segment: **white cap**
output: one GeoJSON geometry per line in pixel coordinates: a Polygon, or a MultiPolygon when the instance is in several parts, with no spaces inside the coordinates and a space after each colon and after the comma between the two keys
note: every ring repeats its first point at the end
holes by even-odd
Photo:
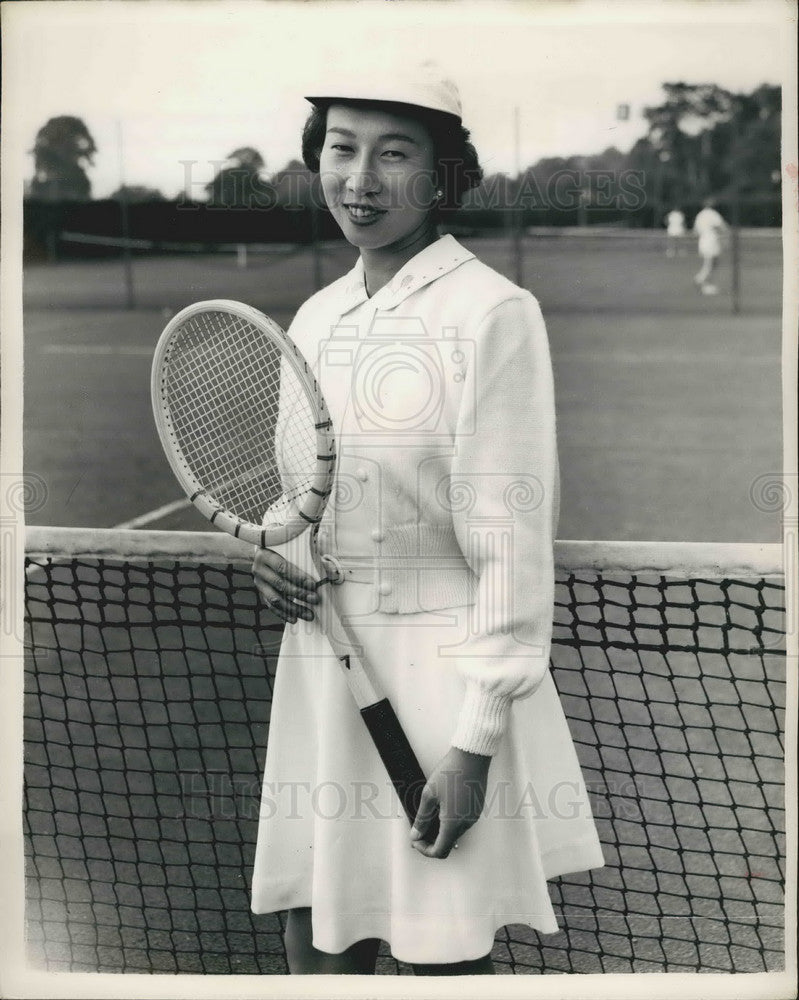
{"type": "Polygon", "coordinates": [[[371,68],[366,72],[346,76],[330,73],[322,86],[312,88],[312,93],[305,98],[313,104],[341,99],[399,103],[432,110],[452,115],[460,121],[462,116],[460,96],[456,84],[435,64],[430,61],[402,68],[389,64],[371,68]]]}

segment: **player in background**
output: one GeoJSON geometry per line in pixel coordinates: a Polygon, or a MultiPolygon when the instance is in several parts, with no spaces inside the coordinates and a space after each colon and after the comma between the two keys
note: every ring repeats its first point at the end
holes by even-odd
{"type": "Polygon", "coordinates": [[[708,198],[694,220],[693,230],[698,238],[698,252],[702,260],[702,266],[694,278],[695,283],[699,286],[703,294],[708,295],[718,294],[719,288],[710,281],[718,262],[722,249],[721,238],[729,229],[728,225],[716,209],[714,199],[708,198]]]}
{"type": "Polygon", "coordinates": [[[666,226],[666,256],[672,258],[683,253],[682,246],[683,239],[687,233],[684,212],[675,206],[667,213],[665,218],[666,226]]]}

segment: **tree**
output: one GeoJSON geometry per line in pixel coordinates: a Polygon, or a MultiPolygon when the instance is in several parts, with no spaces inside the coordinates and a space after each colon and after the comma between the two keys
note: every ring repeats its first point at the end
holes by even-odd
{"type": "Polygon", "coordinates": [[[514,204],[514,181],[506,174],[501,172],[484,176],[480,185],[467,191],[463,198],[463,208],[470,210],[484,210],[503,211],[514,204]]]}
{"type": "Polygon", "coordinates": [[[208,193],[208,204],[214,207],[235,208],[247,209],[272,207],[275,197],[273,186],[260,175],[265,166],[265,161],[259,152],[251,147],[241,147],[228,154],[225,165],[220,168],[214,179],[204,187],[208,193]]]}
{"type": "Polygon", "coordinates": [[[736,95],[736,113],[727,127],[725,137],[729,152],[726,164],[726,176],[720,178],[726,187],[734,188],[750,194],[774,194],[779,191],[780,173],[781,105],[781,92],[779,86],[761,85],[750,95],[736,95]]]}
{"type": "Polygon", "coordinates": [[[288,209],[298,209],[309,208],[313,198],[317,207],[322,207],[323,201],[319,187],[319,177],[309,171],[305,164],[296,159],[292,159],[283,169],[275,174],[272,180],[277,204],[288,209]]]}
{"type": "Polygon", "coordinates": [[[167,201],[165,197],[159,190],[145,186],[137,185],[123,185],[115,191],[109,196],[111,200],[122,201],[128,204],[135,204],[151,202],[162,202],[167,201]]]}
{"type": "Polygon", "coordinates": [[[712,140],[714,131],[720,124],[728,122],[735,115],[736,103],[734,94],[714,84],[688,84],[683,82],[663,83],[666,98],[663,104],[646,108],[644,114],[649,124],[648,138],[660,164],[657,166],[659,187],[674,199],[684,192],[690,197],[701,197],[709,193],[713,187],[712,170],[714,155],[712,140]],[[683,191],[669,191],[672,186],[683,191]]]}
{"type": "Polygon", "coordinates": [[[71,116],[59,116],[50,119],[38,132],[32,152],[35,162],[35,173],[30,185],[30,196],[48,201],[77,200],[90,200],[91,184],[85,169],[93,163],[93,156],[97,150],[93,139],[82,119],[71,116]]]}
{"type": "Polygon", "coordinates": [[[649,127],[648,137],[637,144],[629,155],[651,174],[647,186],[655,191],[655,202],[696,202],[711,193],[736,198],[741,194],[772,199],[779,188],[781,88],[764,84],[749,94],[736,94],[712,84],[666,83],[664,87],[666,98],[663,104],[645,109],[649,127]]]}

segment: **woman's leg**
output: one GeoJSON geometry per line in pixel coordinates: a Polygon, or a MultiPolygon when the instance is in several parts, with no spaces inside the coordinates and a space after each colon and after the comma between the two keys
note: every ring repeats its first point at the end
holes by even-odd
{"type": "Polygon", "coordinates": [[[285,939],[290,974],[361,974],[370,975],[374,973],[379,944],[379,939],[367,939],[356,943],[342,953],[332,954],[317,950],[312,943],[311,908],[299,908],[288,911],[285,939]]]}
{"type": "Polygon", "coordinates": [[[447,964],[413,964],[415,976],[445,976],[468,975],[492,975],[496,973],[490,954],[479,959],[447,964]]]}
{"type": "Polygon", "coordinates": [[[694,279],[697,285],[702,285],[706,282],[712,267],[712,258],[705,256],[701,256],[702,264],[699,271],[696,275],[694,279]]]}

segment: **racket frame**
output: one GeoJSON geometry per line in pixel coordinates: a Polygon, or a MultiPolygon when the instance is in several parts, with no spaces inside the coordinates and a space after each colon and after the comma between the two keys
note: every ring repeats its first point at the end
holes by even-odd
{"type": "Polygon", "coordinates": [[[274,321],[254,308],[233,300],[215,299],[195,303],[178,312],[169,322],[160,336],[154,355],[151,379],[151,396],[155,422],[165,453],[173,472],[190,501],[213,525],[244,541],[264,548],[284,543],[321,519],[334,479],[336,456],[332,422],[317,382],[305,359],[285,332],[274,321]],[[258,328],[267,342],[279,352],[280,359],[290,364],[295,374],[303,385],[314,415],[316,438],[316,464],[310,487],[296,516],[281,526],[257,524],[244,520],[218,502],[196,478],[184,455],[173,426],[168,397],[170,356],[177,344],[180,330],[197,315],[209,312],[230,313],[258,328]]]}

